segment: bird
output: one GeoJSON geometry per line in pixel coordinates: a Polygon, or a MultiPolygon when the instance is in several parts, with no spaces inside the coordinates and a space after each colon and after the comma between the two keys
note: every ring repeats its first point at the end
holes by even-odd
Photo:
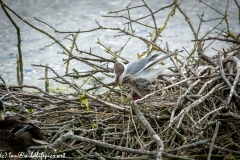
{"type": "Polygon", "coordinates": [[[160,54],[155,54],[151,56],[140,59],[136,61],[131,62],[126,65],[124,63],[120,62],[116,62],[114,65],[114,67],[115,81],[120,83],[121,86],[123,79],[123,78],[126,74],[130,74],[131,75],[135,78],[142,78],[148,80],[149,82],[153,82],[158,76],[161,72],[162,72],[167,68],[169,68],[169,65],[162,66],[161,68],[153,68],[154,66],[158,64],[158,62],[176,54],[177,54],[177,52],[173,52],[175,53],[168,54],[162,57],[160,57],[160,54]]]}
{"type": "Polygon", "coordinates": [[[5,108],[3,104],[2,100],[0,100],[0,150],[3,151],[12,151],[13,154],[24,150],[28,147],[39,144],[49,144],[47,141],[46,136],[41,132],[40,128],[32,123],[33,122],[35,121],[31,120],[19,115],[4,117],[3,113],[5,112],[5,108]]]}
{"type": "Polygon", "coordinates": [[[138,99],[143,96],[140,95],[145,95],[144,93],[140,93],[140,91],[145,92],[144,89],[140,88],[139,87],[144,84],[143,81],[148,84],[152,83],[155,79],[156,80],[160,73],[164,71],[166,69],[170,67],[170,65],[165,65],[158,68],[152,68],[157,65],[159,61],[163,60],[169,57],[177,54],[177,52],[173,52],[175,53],[168,54],[160,58],[160,54],[155,54],[151,56],[140,59],[136,61],[134,61],[126,65],[124,63],[120,62],[116,62],[114,65],[115,82],[119,82],[120,86],[121,85],[123,84],[123,80],[126,75],[128,75],[125,79],[124,84],[125,85],[127,85],[132,88],[133,91],[137,93],[133,96],[132,100],[134,100],[138,99]],[[130,76],[131,74],[131,79],[134,80],[134,83],[125,81],[130,78],[129,74],[130,76]],[[140,82],[138,84],[137,80],[138,81],[140,82]]]}
{"type": "Polygon", "coordinates": [[[135,100],[143,97],[155,91],[156,90],[156,86],[154,85],[150,82],[145,79],[142,78],[134,79],[132,75],[128,74],[123,77],[122,85],[127,86],[128,86],[132,89],[133,93],[133,97],[132,100],[135,100]],[[134,94],[135,92],[136,94],[136,95],[134,94]]]}

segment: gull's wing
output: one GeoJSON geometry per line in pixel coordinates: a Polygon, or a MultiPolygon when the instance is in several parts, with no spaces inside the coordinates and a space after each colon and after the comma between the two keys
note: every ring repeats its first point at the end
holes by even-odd
{"type": "Polygon", "coordinates": [[[136,61],[130,63],[126,65],[126,74],[134,75],[145,68],[148,64],[152,62],[158,57],[159,57],[159,54],[156,54],[154,55],[140,59],[136,61]]]}
{"type": "MultiPolygon", "coordinates": [[[[146,70],[151,68],[155,66],[155,64],[156,66],[158,62],[163,60],[169,57],[177,54],[177,52],[173,52],[175,53],[168,54],[162,57],[161,56],[160,58],[158,53],[157,55],[159,56],[154,57],[156,55],[151,56],[150,60],[149,58],[149,63],[147,63],[147,64],[142,70],[146,70]]],[[[142,71],[140,70],[139,72],[138,70],[138,73],[142,71]]],[[[136,72],[135,74],[137,74],[136,72]]]]}
{"type": "Polygon", "coordinates": [[[157,68],[147,69],[148,70],[143,70],[137,74],[136,73],[133,77],[136,79],[144,79],[150,82],[153,82],[159,75],[160,74],[165,70],[170,67],[172,66],[170,64],[166,64],[168,65],[161,66],[157,68]]]}
{"type": "MultiPolygon", "coordinates": [[[[143,71],[144,70],[150,69],[151,68],[155,66],[158,62],[163,60],[167,58],[176,54],[177,54],[177,52],[173,52],[175,53],[168,54],[162,57],[159,56],[159,54],[156,54],[149,57],[146,57],[137,61],[133,62],[133,64],[136,63],[137,63],[137,64],[130,66],[133,67],[128,69],[134,69],[134,72],[128,73],[126,74],[132,74],[134,76],[139,73],[143,71]],[[142,63],[141,61],[142,59],[142,63]],[[137,68],[138,67],[140,68],[137,68]]],[[[130,62],[129,67],[131,64],[130,62]]]]}

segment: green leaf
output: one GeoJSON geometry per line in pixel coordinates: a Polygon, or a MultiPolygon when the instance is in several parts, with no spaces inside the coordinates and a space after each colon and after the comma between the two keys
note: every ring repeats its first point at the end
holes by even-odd
{"type": "Polygon", "coordinates": [[[84,94],[80,95],[79,94],[79,99],[82,107],[83,103],[86,107],[86,111],[89,112],[90,110],[88,100],[87,96],[86,98],[84,94]]]}
{"type": "Polygon", "coordinates": [[[34,112],[34,108],[32,108],[28,109],[29,114],[30,113],[33,113],[34,112]]]}
{"type": "Polygon", "coordinates": [[[115,157],[115,153],[113,152],[109,154],[109,156],[114,157],[115,157]]]}
{"type": "Polygon", "coordinates": [[[124,102],[128,103],[129,102],[132,100],[129,98],[124,98],[124,102]]]}
{"type": "Polygon", "coordinates": [[[97,130],[98,126],[96,123],[93,123],[92,128],[95,129],[96,128],[97,130]]]}

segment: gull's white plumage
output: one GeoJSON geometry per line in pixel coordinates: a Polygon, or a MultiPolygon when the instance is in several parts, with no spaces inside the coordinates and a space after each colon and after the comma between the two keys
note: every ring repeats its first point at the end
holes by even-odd
{"type": "Polygon", "coordinates": [[[132,100],[135,100],[148,94],[153,91],[153,87],[150,87],[152,82],[157,79],[158,76],[165,70],[171,66],[169,65],[159,66],[158,68],[154,68],[160,61],[165,59],[176,54],[177,54],[177,52],[173,52],[175,53],[168,54],[164,56],[160,57],[160,54],[157,54],[134,61],[126,65],[124,63],[120,62],[116,62],[114,65],[114,70],[116,81],[117,82],[118,81],[121,85],[125,85],[129,86],[132,90],[133,92],[137,93],[137,95],[132,97],[132,100]]]}
{"type": "Polygon", "coordinates": [[[124,63],[120,62],[116,62],[114,65],[114,71],[116,80],[119,81],[120,84],[122,84],[123,78],[126,74],[129,74],[133,76],[133,78],[143,78],[149,81],[150,82],[154,81],[158,76],[161,73],[166,69],[170,67],[170,65],[167,65],[156,68],[152,68],[157,65],[160,61],[165,59],[176,54],[177,54],[177,52],[173,52],[175,53],[168,54],[162,57],[160,57],[160,54],[156,54],[149,57],[146,57],[130,63],[126,65],[124,63]]]}

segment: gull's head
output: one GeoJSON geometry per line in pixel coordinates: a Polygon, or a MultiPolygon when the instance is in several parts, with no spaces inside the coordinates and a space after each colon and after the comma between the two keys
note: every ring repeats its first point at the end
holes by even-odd
{"type": "Polygon", "coordinates": [[[0,99],[0,121],[3,120],[4,120],[4,115],[3,114],[5,111],[5,106],[4,108],[3,103],[0,99]]]}
{"type": "Polygon", "coordinates": [[[117,62],[114,64],[114,68],[115,78],[116,82],[120,82],[118,83],[122,84],[123,77],[125,72],[126,72],[125,69],[125,65],[121,62],[117,62]]]}

